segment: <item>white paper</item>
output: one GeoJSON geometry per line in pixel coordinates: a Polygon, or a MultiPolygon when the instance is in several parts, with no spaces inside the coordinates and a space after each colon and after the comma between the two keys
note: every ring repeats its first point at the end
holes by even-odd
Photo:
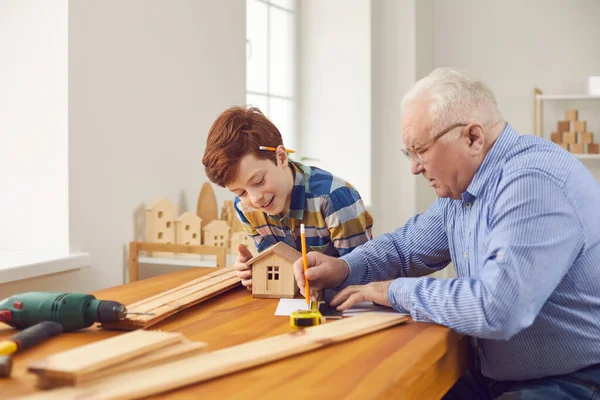
{"type": "MultiPolygon", "coordinates": [[[[398,315],[398,313],[391,308],[382,306],[376,305],[371,302],[362,302],[355,305],[349,309],[343,312],[343,316],[354,316],[368,312],[389,313],[398,315]]],[[[279,316],[289,316],[293,312],[299,310],[307,310],[308,308],[305,299],[280,299],[279,303],[274,315],[279,316]]]]}

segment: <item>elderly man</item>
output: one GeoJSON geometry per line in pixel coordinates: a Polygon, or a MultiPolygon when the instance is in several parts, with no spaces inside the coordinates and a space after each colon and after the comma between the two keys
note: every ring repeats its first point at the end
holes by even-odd
{"type": "MultiPolygon", "coordinates": [[[[600,392],[600,186],[586,168],[571,154],[551,142],[531,135],[521,136],[502,118],[493,95],[485,84],[450,69],[438,69],[417,83],[403,99],[402,130],[405,154],[411,161],[412,173],[424,175],[439,198],[425,213],[413,217],[402,227],[359,247],[346,256],[337,259],[309,252],[306,276],[314,290],[325,288],[342,289],[330,303],[342,310],[362,301],[371,301],[411,315],[414,320],[437,323],[475,338],[479,359],[447,394],[447,398],[478,399],[533,399],[592,398],[600,392]],[[458,278],[440,280],[423,276],[446,267],[450,262],[454,263],[458,278]]],[[[305,278],[300,260],[294,266],[297,283],[303,292],[305,278]]]]}

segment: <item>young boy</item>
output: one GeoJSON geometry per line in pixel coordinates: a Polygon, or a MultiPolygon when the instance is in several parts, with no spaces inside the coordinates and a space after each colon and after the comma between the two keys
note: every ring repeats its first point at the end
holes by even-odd
{"type": "MultiPolygon", "coordinates": [[[[359,194],[352,185],[326,171],[289,160],[279,129],[256,108],[232,107],[223,112],[215,121],[209,131],[203,161],[208,178],[217,185],[228,188],[235,196],[234,207],[249,236],[253,238],[259,253],[277,242],[283,242],[301,251],[300,224],[305,224],[307,251],[315,251],[338,257],[348,253],[358,246],[372,239],[372,216],[366,209],[359,194]]],[[[238,249],[239,255],[234,266],[245,287],[252,289],[252,272],[245,263],[253,256],[245,246],[239,245],[238,249]]]]}

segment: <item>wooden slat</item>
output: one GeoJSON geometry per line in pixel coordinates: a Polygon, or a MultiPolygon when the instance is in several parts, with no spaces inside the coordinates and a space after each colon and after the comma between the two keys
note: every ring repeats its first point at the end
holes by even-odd
{"type": "Polygon", "coordinates": [[[138,329],[145,329],[159,322],[180,311],[190,307],[240,285],[241,281],[232,267],[226,267],[197,279],[143,300],[139,301],[127,306],[128,311],[147,312],[151,312],[156,315],[129,315],[123,321],[112,323],[103,323],[101,328],[108,329],[133,330],[138,329]]]}
{"type": "Polygon", "coordinates": [[[76,376],[74,379],[58,378],[49,377],[42,373],[38,375],[38,387],[45,389],[49,389],[64,386],[73,386],[92,381],[109,376],[113,376],[120,373],[147,368],[195,355],[201,352],[206,348],[207,344],[203,342],[186,341],[173,344],[146,354],[141,355],[116,365],[86,374],[76,376]]]}
{"type": "Polygon", "coordinates": [[[141,330],[120,335],[66,351],[48,357],[28,364],[28,372],[54,377],[73,379],[79,375],[90,373],[119,363],[174,343],[181,342],[186,338],[180,333],[152,331],[145,331],[141,330]]]}
{"type": "Polygon", "coordinates": [[[134,399],[156,394],[238,371],[330,345],[405,322],[410,318],[403,315],[369,313],[336,321],[286,334],[255,341],[191,357],[156,367],[109,377],[75,388],[63,388],[44,393],[23,397],[22,400],[46,399],[51,400],[84,399],[88,400],[111,399],[134,399]]]}

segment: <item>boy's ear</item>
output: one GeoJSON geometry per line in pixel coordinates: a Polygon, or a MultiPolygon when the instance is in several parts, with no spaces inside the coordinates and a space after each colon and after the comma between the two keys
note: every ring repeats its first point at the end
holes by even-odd
{"type": "Polygon", "coordinates": [[[279,145],[276,149],[275,154],[276,152],[277,165],[280,166],[284,167],[284,168],[288,166],[288,156],[284,146],[283,145],[279,145]]]}

